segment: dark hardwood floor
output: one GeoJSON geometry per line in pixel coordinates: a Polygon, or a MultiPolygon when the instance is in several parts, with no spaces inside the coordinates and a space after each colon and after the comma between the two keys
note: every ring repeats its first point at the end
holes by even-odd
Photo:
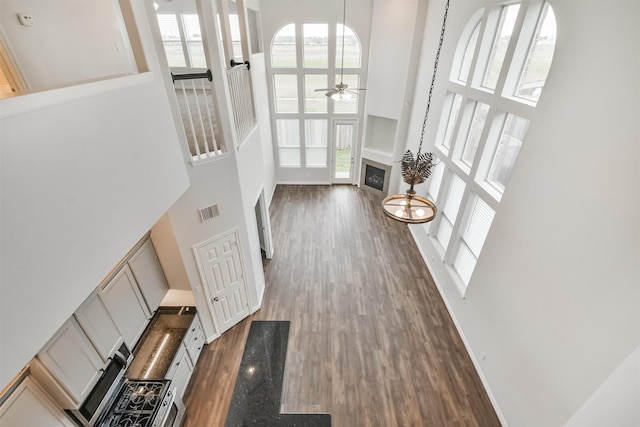
{"type": "Polygon", "coordinates": [[[183,427],[223,426],[251,320],[287,320],[291,322],[282,397],[282,412],[330,412],[334,427],[395,426],[500,426],[499,421],[432,279],[406,226],[384,216],[378,197],[353,186],[278,186],[271,207],[275,256],[266,265],[266,289],[262,309],[204,348],[184,399],[188,411],[183,427]]]}

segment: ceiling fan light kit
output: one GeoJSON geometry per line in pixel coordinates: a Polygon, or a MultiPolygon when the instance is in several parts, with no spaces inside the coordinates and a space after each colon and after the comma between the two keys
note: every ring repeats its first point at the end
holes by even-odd
{"type": "Polygon", "coordinates": [[[401,162],[402,178],[410,187],[405,194],[394,194],[385,198],[382,203],[383,211],[389,217],[400,222],[416,224],[429,222],[434,219],[437,211],[435,204],[423,197],[417,195],[413,187],[423,182],[430,176],[434,157],[432,153],[421,153],[423,140],[434,87],[440,54],[443,43],[446,23],[449,7],[449,0],[447,0],[443,20],[439,43],[434,63],[433,73],[428,98],[418,149],[415,158],[410,149],[406,151],[401,162]]]}

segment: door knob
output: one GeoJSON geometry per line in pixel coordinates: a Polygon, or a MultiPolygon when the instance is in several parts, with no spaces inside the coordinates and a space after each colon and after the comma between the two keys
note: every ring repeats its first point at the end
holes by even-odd
{"type": "Polygon", "coordinates": [[[217,302],[218,300],[219,302],[219,298],[217,296],[213,298],[213,301],[217,302]]]}

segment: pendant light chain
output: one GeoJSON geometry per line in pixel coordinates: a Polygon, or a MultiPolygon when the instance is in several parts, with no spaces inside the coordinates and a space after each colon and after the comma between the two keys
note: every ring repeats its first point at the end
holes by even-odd
{"type": "Polygon", "coordinates": [[[444,38],[446,22],[449,8],[449,0],[447,0],[445,10],[437,53],[435,58],[434,67],[431,83],[428,96],[428,100],[424,119],[421,133],[419,145],[417,153],[417,157],[419,157],[421,151],[426,125],[431,103],[434,85],[435,84],[436,74],[438,67],[439,60],[444,38]]]}

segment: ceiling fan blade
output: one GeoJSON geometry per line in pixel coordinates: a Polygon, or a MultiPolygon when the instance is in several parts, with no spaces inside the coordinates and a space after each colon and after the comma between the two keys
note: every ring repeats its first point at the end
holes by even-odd
{"type": "MultiPolygon", "coordinates": [[[[360,95],[359,93],[355,92],[351,89],[345,89],[344,92],[346,92],[356,96],[360,95]]],[[[353,89],[356,90],[358,89],[353,89]]]]}
{"type": "Polygon", "coordinates": [[[339,93],[339,90],[336,90],[336,88],[328,90],[325,94],[325,96],[330,97],[335,94],[339,93]]]}
{"type": "Polygon", "coordinates": [[[357,91],[364,91],[368,89],[364,88],[348,88],[348,90],[357,91]]]}
{"type": "Polygon", "coordinates": [[[313,91],[318,92],[323,92],[333,90],[335,90],[335,88],[324,88],[320,89],[316,89],[313,91]]]}

